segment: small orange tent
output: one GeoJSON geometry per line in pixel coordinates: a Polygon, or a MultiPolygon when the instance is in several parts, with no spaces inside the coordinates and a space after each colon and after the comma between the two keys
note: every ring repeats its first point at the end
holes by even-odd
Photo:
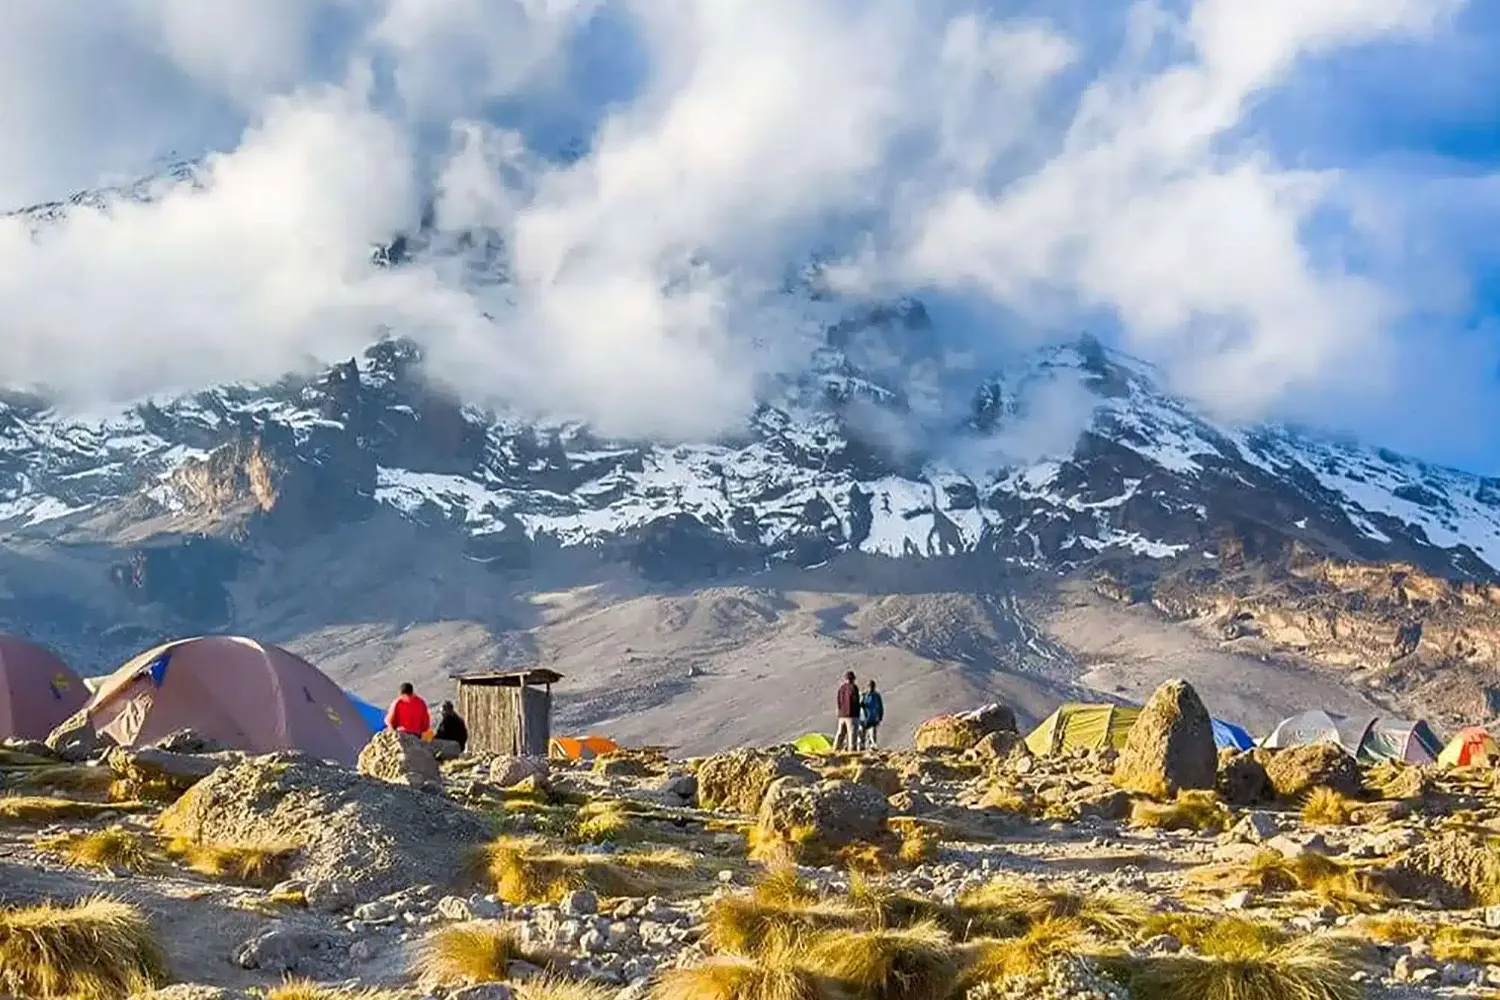
{"type": "Polygon", "coordinates": [[[1443,766],[1453,767],[1488,766],[1500,764],[1500,747],[1486,729],[1476,727],[1462,729],[1439,754],[1438,763],[1443,766]]]}
{"type": "Polygon", "coordinates": [[[593,735],[580,738],[568,737],[555,737],[550,741],[549,756],[561,759],[586,760],[619,752],[621,748],[617,743],[604,737],[593,735]]]}
{"type": "Polygon", "coordinates": [[[88,691],[79,676],[61,660],[45,648],[17,637],[0,636],[0,738],[45,739],[50,732],[81,709],[88,699],[88,691]]]}
{"type": "Polygon", "coordinates": [[[92,726],[125,747],[150,743],[187,727],[227,747],[257,753],[294,748],[322,758],[352,764],[369,738],[369,729],[349,696],[313,665],[283,649],[245,638],[218,636],[179,640],[142,653],[107,678],[84,709],[92,726]]]}

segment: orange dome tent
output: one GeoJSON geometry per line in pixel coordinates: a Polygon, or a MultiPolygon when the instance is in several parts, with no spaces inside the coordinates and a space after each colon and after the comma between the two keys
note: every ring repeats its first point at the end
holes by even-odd
{"type": "Polygon", "coordinates": [[[555,737],[550,741],[549,756],[561,759],[586,760],[619,752],[621,748],[617,743],[604,737],[591,735],[582,738],[566,737],[555,737]]]}
{"type": "Polygon", "coordinates": [[[1461,730],[1441,752],[1437,760],[1440,765],[1449,767],[1492,766],[1500,763],[1500,747],[1486,729],[1476,727],[1461,730]]]}
{"type": "Polygon", "coordinates": [[[52,730],[79,711],[88,700],[88,692],[80,677],[59,658],[41,646],[13,636],[0,636],[0,738],[45,739],[52,730]]]}
{"type": "Polygon", "coordinates": [[[85,711],[93,726],[125,746],[150,743],[187,727],[230,748],[260,753],[286,749],[300,750],[321,758],[352,764],[369,737],[369,729],[351,699],[312,664],[281,648],[241,637],[213,636],[176,641],[142,653],[109,676],[89,701],[85,711]]]}

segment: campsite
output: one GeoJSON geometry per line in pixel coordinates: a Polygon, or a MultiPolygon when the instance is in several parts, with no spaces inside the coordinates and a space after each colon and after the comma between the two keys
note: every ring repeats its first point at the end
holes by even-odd
{"type": "Polygon", "coordinates": [[[1307,710],[1258,735],[1213,714],[1187,682],[1163,683],[1145,705],[1066,702],[1026,730],[1006,705],[989,704],[926,720],[911,745],[841,753],[823,731],[699,758],[675,759],[670,748],[623,745],[605,734],[554,732],[554,701],[567,697],[566,677],[547,671],[478,672],[454,678],[453,698],[472,717],[467,748],[386,728],[385,710],[346,693],[305,658],[247,637],[209,636],[162,643],[87,681],[47,650],[15,637],[0,640],[6,730],[0,770],[0,993],[43,998],[190,1000],[481,1000],[993,1000],[1196,1000],[1224,996],[1303,1000],[1489,996],[1500,983],[1500,746],[1484,728],[1465,728],[1443,742],[1425,721],[1307,710]]]}

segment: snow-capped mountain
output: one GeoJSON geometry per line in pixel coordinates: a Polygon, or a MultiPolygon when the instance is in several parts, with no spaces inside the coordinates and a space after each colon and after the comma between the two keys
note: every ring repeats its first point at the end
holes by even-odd
{"type": "MultiPolygon", "coordinates": [[[[920,302],[841,303],[804,282],[787,283],[788,314],[811,331],[810,365],[767,386],[757,408],[733,435],[680,444],[610,439],[577,420],[535,418],[468,404],[430,379],[414,342],[387,338],[359,357],[270,385],[223,385],[102,413],[66,413],[34,395],[0,394],[0,623],[113,662],[167,633],[252,628],[286,643],[324,635],[357,681],[363,642],[328,632],[424,620],[482,622],[491,660],[556,656],[501,592],[559,555],[624,572],[664,595],[715,586],[756,586],[769,572],[813,573],[851,560],[920,567],[930,577],[953,568],[930,613],[979,616],[960,642],[947,620],[931,630],[906,610],[898,623],[835,642],[901,643],[938,665],[968,663],[984,687],[1005,672],[1061,669],[1071,641],[1027,609],[1008,581],[1087,580],[1094,592],[1176,622],[1211,622],[1246,664],[1284,655],[1358,675],[1365,688],[1457,719],[1500,713],[1500,483],[1287,426],[1228,426],[1164,390],[1150,365],[1106,350],[1088,336],[1035,351],[993,372],[948,374],[937,417],[911,399],[899,370],[874,363],[929,340],[931,321],[920,302]],[[458,553],[404,587],[405,558],[382,551],[391,524],[417,539],[401,551],[458,553]],[[358,609],[336,589],[362,574],[385,573],[379,598],[362,593],[358,609]],[[356,547],[361,566],[327,570],[320,584],[307,576],[356,547]]],[[[382,267],[440,253],[491,285],[504,286],[503,248],[493,239],[420,232],[374,251],[382,267]]],[[[150,199],[166,185],[200,180],[191,166],[112,192],[25,211],[36,228],[81,205],[150,199]]],[[[439,660],[469,656],[468,647],[444,646],[439,660]]]]}
{"type": "Polygon", "coordinates": [[[127,497],[167,514],[222,500],[203,478],[218,454],[261,452],[325,519],[357,519],[382,504],[419,523],[461,533],[478,559],[523,559],[530,545],[621,550],[651,577],[688,580],[786,562],[807,567],[847,551],[901,558],[980,553],[1021,566],[1067,570],[1115,553],[1157,560],[1214,554],[1214,532],[1226,523],[1257,522],[1329,554],[1355,559],[1410,562],[1459,580],[1492,577],[1500,565],[1500,484],[1379,450],[1317,438],[1282,427],[1232,428],[1215,424],[1156,387],[1148,367],[1085,342],[1042,350],[1015,370],[996,373],[975,386],[971,420],[927,455],[901,454],[850,420],[851,401],[900,409],[897,392],[856,374],[837,350],[828,350],[816,375],[822,406],[762,404],[738,440],[674,446],[600,439],[579,423],[529,421],[463,406],[424,381],[416,346],[391,340],[319,375],[266,386],[220,387],[178,399],[148,401],[105,416],[68,417],[35,400],[12,398],[0,403],[0,523],[13,530],[81,516],[127,497]],[[1030,400],[1061,385],[1077,391],[1093,408],[1071,453],[1009,464],[997,442],[1030,419],[1030,400]]]}

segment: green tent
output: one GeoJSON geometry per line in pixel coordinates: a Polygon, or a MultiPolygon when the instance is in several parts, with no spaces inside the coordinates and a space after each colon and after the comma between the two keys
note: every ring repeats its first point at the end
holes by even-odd
{"type": "Polygon", "coordinates": [[[1025,742],[1032,754],[1040,756],[1082,748],[1095,749],[1113,748],[1117,750],[1123,748],[1129,732],[1141,712],[1141,708],[1104,704],[1065,703],[1026,737],[1025,742]]]}
{"type": "Polygon", "coordinates": [[[796,739],[793,744],[799,752],[810,755],[831,753],[834,749],[834,741],[822,733],[808,733],[796,739]]]}

